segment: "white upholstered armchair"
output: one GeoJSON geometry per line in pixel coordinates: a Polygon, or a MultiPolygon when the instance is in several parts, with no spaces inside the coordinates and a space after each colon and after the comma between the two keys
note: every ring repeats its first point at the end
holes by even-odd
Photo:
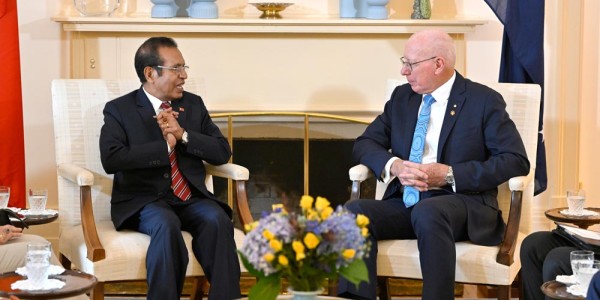
{"type": "MultiPolygon", "coordinates": [[[[59,252],[61,261],[66,268],[73,267],[96,276],[98,283],[92,293],[92,299],[104,299],[104,282],[132,280],[144,280],[146,276],[145,261],[150,236],[129,230],[116,231],[110,219],[110,201],[112,186],[112,175],[106,174],[101,166],[99,148],[99,135],[103,120],[102,111],[106,102],[140,87],[140,81],[133,80],[65,79],[52,81],[52,92],[58,185],[60,221],[59,252]]],[[[236,209],[243,225],[249,223],[253,220],[249,211],[245,189],[245,182],[250,175],[246,168],[231,163],[218,166],[207,165],[207,174],[232,179],[237,197],[236,209]]],[[[192,299],[201,299],[203,294],[204,273],[196,259],[190,259],[186,272],[187,277],[194,277],[194,288],[192,299]]],[[[186,82],[186,89],[197,93],[202,83],[191,79],[186,82]]],[[[191,234],[183,232],[190,258],[195,257],[191,251],[191,234]]],[[[243,232],[237,229],[235,235],[236,244],[241,247],[244,236],[243,232]]],[[[212,177],[207,175],[207,187],[212,188],[212,177]]]]}
{"type": "MultiPolygon", "coordinates": [[[[525,145],[531,168],[528,176],[516,177],[499,186],[498,201],[507,225],[503,241],[500,245],[491,247],[475,245],[469,242],[456,242],[456,281],[463,283],[498,286],[498,299],[510,300],[510,287],[521,267],[519,256],[519,251],[523,238],[529,233],[530,221],[529,207],[533,200],[533,176],[535,172],[538,125],[541,93],[539,85],[528,84],[492,83],[487,85],[499,92],[507,103],[507,110],[515,123],[525,145]]],[[[380,289],[380,299],[390,299],[388,284],[388,278],[392,277],[422,279],[416,240],[389,240],[378,242],[377,272],[380,289]]],[[[371,171],[364,165],[358,165],[350,169],[349,176],[353,183],[351,199],[360,199],[360,183],[373,175],[371,171]]],[[[381,199],[386,186],[378,181],[376,189],[376,199],[381,199]]],[[[393,79],[389,84],[393,88],[401,82],[393,79]]]]}

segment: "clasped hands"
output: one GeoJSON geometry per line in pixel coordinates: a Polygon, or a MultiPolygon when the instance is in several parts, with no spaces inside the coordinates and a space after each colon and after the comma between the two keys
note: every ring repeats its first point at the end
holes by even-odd
{"type": "Polygon", "coordinates": [[[163,136],[167,142],[170,148],[173,149],[178,141],[181,141],[184,130],[179,124],[177,120],[179,113],[170,108],[164,110],[160,111],[156,117],[156,120],[162,132],[163,136]]]}
{"type": "Polygon", "coordinates": [[[400,181],[403,186],[411,186],[422,192],[434,187],[440,187],[446,185],[446,176],[449,166],[438,163],[430,163],[424,164],[398,159],[392,163],[390,170],[391,175],[396,176],[400,181]]]}

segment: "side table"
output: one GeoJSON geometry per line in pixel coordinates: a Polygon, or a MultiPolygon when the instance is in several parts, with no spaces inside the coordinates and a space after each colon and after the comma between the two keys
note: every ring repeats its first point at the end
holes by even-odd
{"type": "MultiPolygon", "coordinates": [[[[569,223],[573,224],[581,228],[586,229],[591,225],[600,224],[600,215],[592,216],[569,216],[561,214],[560,211],[568,209],[569,208],[563,207],[561,208],[556,208],[545,211],[545,216],[549,219],[553,221],[569,223]]],[[[600,208],[585,208],[588,210],[600,213],[600,208]]]]}
{"type": "Polygon", "coordinates": [[[547,296],[553,299],[563,300],[585,300],[585,297],[577,296],[571,294],[566,291],[566,284],[553,280],[544,283],[541,287],[542,292],[547,296]]]}
{"type": "Polygon", "coordinates": [[[86,273],[70,270],[66,270],[65,272],[59,275],[50,276],[50,278],[57,279],[65,282],[65,286],[60,289],[49,290],[31,291],[14,290],[11,288],[11,284],[17,281],[26,278],[14,272],[0,274],[0,296],[5,297],[15,296],[26,299],[56,299],[74,296],[84,294],[93,288],[97,282],[97,280],[95,276],[86,273]]]}

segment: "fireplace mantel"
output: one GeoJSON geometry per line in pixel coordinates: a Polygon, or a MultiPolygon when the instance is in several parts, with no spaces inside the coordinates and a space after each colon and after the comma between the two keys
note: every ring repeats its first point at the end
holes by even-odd
{"type": "Polygon", "coordinates": [[[255,17],[237,18],[224,16],[217,19],[202,19],[182,18],[160,19],[140,15],[104,17],[87,17],[65,15],[53,17],[54,21],[61,24],[71,44],[70,66],[72,78],[136,79],[132,59],[138,46],[150,36],[163,35],[172,37],[177,41],[190,69],[188,76],[203,79],[205,86],[202,96],[210,112],[249,111],[290,111],[331,113],[370,120],[381,111],[388,96],[388,79],[401,77],[400,71],[404,45],[410,34],[428,28],[441,28],[454,36],[457,52],[456,69],[466,76],[466,48],[465,35],[488,21],[479,19],[465,18],[420,20],[402,19],[374,20],[350,19],[322,16],[289,16],[276,20],[263,20],[255,17]]]}
{"type": "Polygon", "coordinates": [[[401,34],[412,33],[429,28],[442,28],[450,33],[462,33],[473,32],[476,26],[486,24],[486,20],[464,18],[419,20],[405,19],[372,20],[360,19],[343,19],[331,16],[312,16],[295,17],[272,20],[267,20],[256,18],[245,18],[223,17],[216,19],[170,18],[153,18],[146,16],[139,16],[91,17],[69,16],[55,16],[53,20],[63,24],[64,31],[99,32],[145,32],[202,33],[322,33],[355,34],[367,33],[372,34],[401,34]]]}

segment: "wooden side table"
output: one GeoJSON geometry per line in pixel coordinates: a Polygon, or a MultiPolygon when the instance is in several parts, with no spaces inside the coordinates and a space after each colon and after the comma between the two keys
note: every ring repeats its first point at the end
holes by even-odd
{"type": "Polygon", "coordinates": [[[26,278],[14,272],[0,274],[0,296],[5,297],[16,296],[25,299],[56,299],[75,296],[83,294],[87,292],[93,288],[97,282],[97,280],[95,276],[86,273],[70,270],[66,270],[65,272],[59,275],[50,276],[50,278],[60,280],[65,282],[65,286],[60,289],[33,291],[12,290],[11,284],[17,281],[26,278]]]}
{"type": "Polygon", "coordinates": [[[586,229],[590,226],[600,223],[600,208],[585,208],[588,210],[593,211],[599,213],[599,215],[593,216],[569,216],[561,214],[560,211],[569,209],[565,207],[560,208],[556,208],[545,211],[545,216],[550,220],[559,222],[570,223],[575,225],[581,228],[586,229]]]}
{"type": "Polygon", "coordinates": [[[555,280],[552,280],[544,283],[541,287],[542,292],[547,296],[553,299],[563,300],[585,300],[585,297],[577,296],[571,294],[566,291],[567,286],[563,283],[559,282],[555,280]]]}

